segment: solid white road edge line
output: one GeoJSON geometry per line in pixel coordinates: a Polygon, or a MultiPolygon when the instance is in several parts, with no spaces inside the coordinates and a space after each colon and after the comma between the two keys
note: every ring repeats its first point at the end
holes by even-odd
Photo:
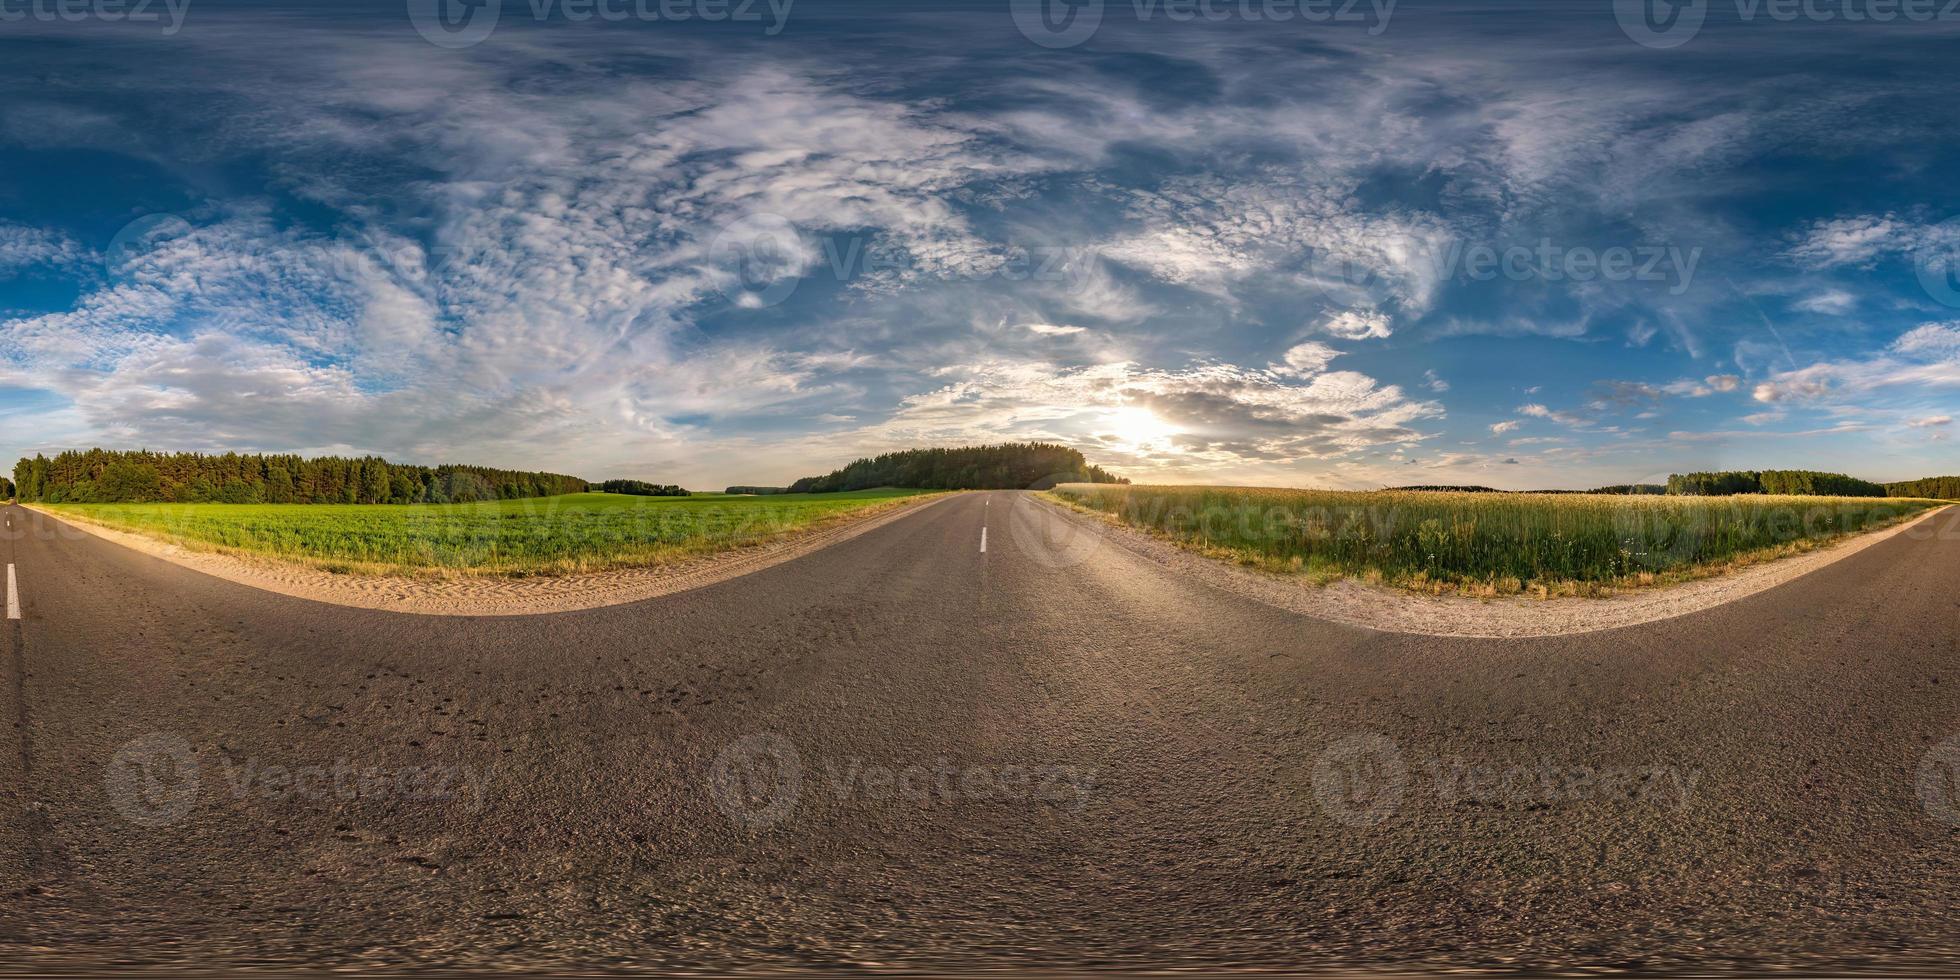
{"type": "Polygon", "coordinates": [[[15,566],[12,562],[7,565],[7,618],[11,620],[17,620],[21,618],[20,607],[18,597],[15,566]]]}

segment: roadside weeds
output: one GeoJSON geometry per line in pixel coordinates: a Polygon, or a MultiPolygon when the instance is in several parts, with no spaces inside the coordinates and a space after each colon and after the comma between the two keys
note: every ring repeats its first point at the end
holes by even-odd
{"type": "Polygon", "coordinates": [[[1573,635],[1639,625],[1703,611],[1780,586],[1950,513],[1952,505],[1932,508],[1880,529],[1828,542],[1781,557],[1762,555],[1708,569],[1697,578],[1666,581],[1604,594],[1559,596],[1438,594],[1344,576],[1319,577],[1273,570],[1222,549],[1194,549],[1125,523],[1103,512],[1079,509],[1046,493],[1035,495],[1061,519],[1079,522],[1104,542],[1207,586],[1301,615],[1383,632],[1466,638],[1529,638],[1573,635]]]}

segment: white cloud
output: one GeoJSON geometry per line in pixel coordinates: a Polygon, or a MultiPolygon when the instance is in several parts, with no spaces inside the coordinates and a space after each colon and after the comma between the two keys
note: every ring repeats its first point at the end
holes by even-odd
{"type": "Polygon", "coordinates": [[[1953,420],[1951,416],[1945,415],[1935,415],[1911,420],[1908,425],[1915,428],[1924,428],[1943,427],[1951,424],[1953,420]]]}
{"type": "Polygon", "coordinates": [[[1546,419],[1569,427],[1578,428],[1590,427],[1594,424],[1592,419],[1574,413],[1556,410],[1539,403],[1530,403],[1517,407],[1518,414],[1528,417],[1546,419]]]}
{"type": "Polygon", "coordinates": [[[1085,328],[1079,326],[1038,323],[1025,324],[1026,329],[1037,334],[1051,336],[1064,336],[1085,333],[1085,328]]]}
{"type": "Polygon", "coordinates": [[[1828,289],[1803,298],[1794,303],[1793,307],[1799,311],[1827,315],[1844,315],[1856,307],[1856,298],[1850,293],[1841,289],[1828,289]]]}
{"type": "Polygon", "coordinates": [[[1450,389],[1450,384],[1439,376],[1434,370],[1424,370],[1424,385],[1431,390],[1439,393],[1446,392],[1450,389]]]}
{"type": "MultiPolygon", "coordinates": [[[[1786,254],[1791,260],[1804,267],[1819,270],[1841,267],[1868,268],[1884,256],[1903,253],[1943,266],[1951,257],[1953,249],[1960,244],[1960,226],[1953,223],[1922,224],[1891,214],[1848,217],[1817,222],[1804,232],[1786,254]]],[[[1821,294],[1827,304],[1837,305],[1841,291],[1834,290],[1821,294]]],[[[1849,307],[1850,297],[1843,296],[1842,305],[1849,307]]]]}
{"type": "Polygon", "coordinates": [[[1891,345],[1891,349],[1899,354],[1919,359],[1949,359],[1960,357],[1960,320],[1943,323],[1930,323],[1915,328],[1902,335],[1891,345]]]}
{"type": "Polygon", "coordinates": [[[1332,316],[1321,324],[1319,329],[1335,337],[1350,340],[1385,338],[1391,336],[1390,319],[1388,315],[1377,311],[1355,310],[1344,310],[1332,316]]]}
{"type": "Polygon", "coordinates": [[[1813,369],[1789,372],[1779,375],[1778,379],[1757,384],[1753,389],[1752,396],[1756,401],[1771,404],[1782,402],[1815,400],[1831,393],[1832,388],[1828,370],[1813,369]]]}
{"type": "Polygon", "coordinates": [[[1523,424],[1519,421],[1515,420],[1509,420],[1490,424],[1490,431],[1495,435],[1502,435],[1516,430],[1523,424]]]}
{"type": "MultiPolygon", "coordinates": [[[[1275,278],[1317,292],[1334,304],[1348,306],[1391,306],[1413,316],[1428,310],[1441,283],[1437,260],[1455,235],[1441,219],[1422,213],[1367,214],[1351,196],[1358,179],[1340,174],[1337,167],[1309,179],[1279,169],[1239,178],[1210,175],[1171,179],[1157,189],[1130,192],[1127,215],[1138,228],[1113,237],[1097,250],[1100,255],[1160,279],[1234,303],[1241,284],[1266,285],[1275,278]]],[[[1379,334],[1336,333],[1343,337],[1388,336],[1386,315],[1370,313],[1363,316],[1382,316],[1379,334]]]]}
{"type": "Polygon", "coordinates": [[[1820,221],[1811,226],[1788,251],[1788,256],[1803,266],[1813,268],[1827,268],[1844,265],[1863,265],[1884,253],[1906,247],[1915,237],[1916,227],[1892,215],[1861,216],[1820,221]]]}
{"type": "Polygon", "coordinates": [[[36,266],[67,266],[81,261],[89,254],[82,246],[63,233],[0,221],[0,278],[23,269],[36,266]]]}
{"type": "Polygon", "coordinates": [[[1321,343],[1309,341],[1298,344],[1287,350],[1283,357],[1284,367],[1275,366],[1275,371],[1302,376],[1316,374],[1324,370],[1334,358],[1341,356],[1341,352],[1321,343]]]}
{"type": "Polygon", "coordinates": [[[1923,387],[1940,388],[1960,387],[1960,322],[1924,324],[1900,336],[1884,352],[1866,357],[1823,362],[1775,374],[1755,386],[1752,397],[1763,403],[1813,402],[1878,393],[1900,393],[1923,387]]]}

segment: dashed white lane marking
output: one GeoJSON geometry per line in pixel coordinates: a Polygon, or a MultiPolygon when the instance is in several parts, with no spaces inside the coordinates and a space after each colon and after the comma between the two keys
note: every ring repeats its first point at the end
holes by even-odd
{"type": "Polygon", "coordinates": [[[15,564],[9,563],[7,567],[7,618],[11,620],[17,620],[21,618],[20,608],[17,589],[15,564]]]}
{"type": "Polygon", "coordinates": [[[985,553],[987,549],[987,528],[983,525],[979,549],[980,553],[985,553]]]}

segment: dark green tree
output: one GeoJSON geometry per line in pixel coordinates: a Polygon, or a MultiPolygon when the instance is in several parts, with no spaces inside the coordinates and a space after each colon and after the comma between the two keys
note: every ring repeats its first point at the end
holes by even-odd
{"type": "Polygon", "coordinates": [[[1081,452],[1066,446],[1043,443],[1017,443],[997,445],[907,450],[859,460],[825,476],[801,478],[787,489],[793,493],[850,491],[885,486],[926,489],[1044,489],[1063,482],[1128,483],[1097,467],[1088,465],[1081,452]]]}
{"type": "Polygon", "coordinates": [[[22,501],[356,503],[407,503],[497,499],[499,486],[507,496],[530,497],[580,492],[588,488],[585,480],[560,474],[452,465],[431,467],[391,464],[379,457],[352,459],[340,457],[303,458],[295,455],[269,455],[121,452],[94,449],[19,460],[13,471],[17,494],[22,501]]]}

